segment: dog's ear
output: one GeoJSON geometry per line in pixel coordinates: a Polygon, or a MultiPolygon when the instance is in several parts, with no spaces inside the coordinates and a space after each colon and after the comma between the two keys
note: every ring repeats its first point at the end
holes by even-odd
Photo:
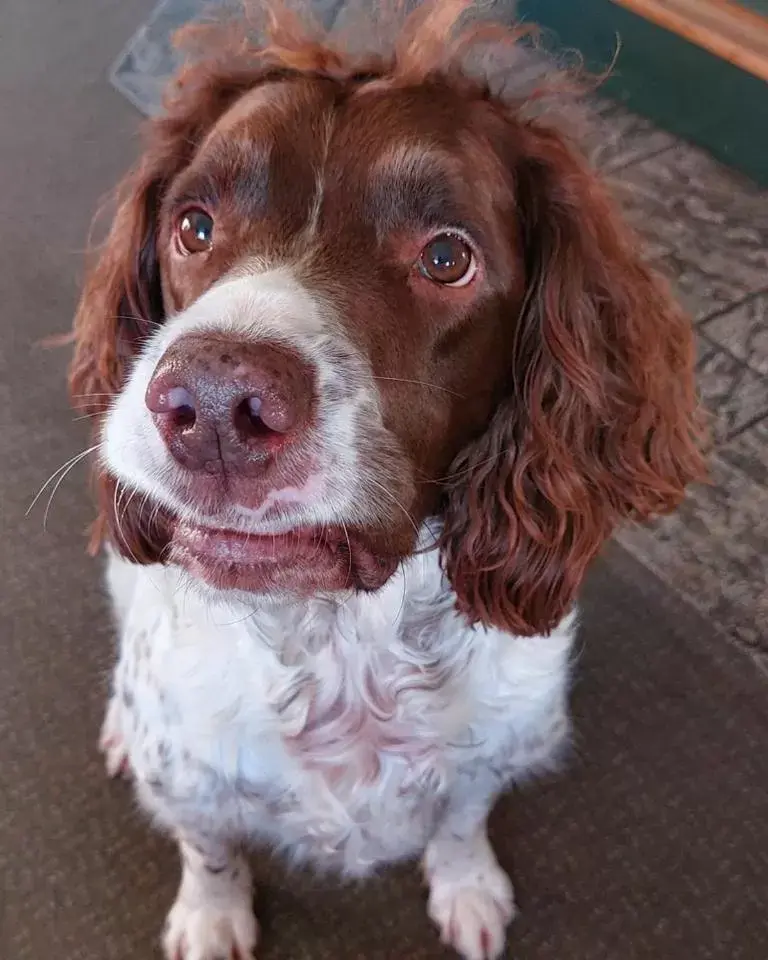
{"type": "Polygon", "coordinates": [[[121,185],[112,227],[87,278],[74,321],[74,354],[69,373],[69,389],[74,406],[90,414],[97,414],[106,408],[109,400],[121,389],[129,362],[136,354],[142,340],[153,326],[161,323],[164,317],[163,302],[156,246],[156,213],[161,191],[162,175],[144,161],[121,185]]]}
{"type": "MultiPolygon", "coordinates": [[[[265,70],[257,51],[244,59],[227,62],[225,58],[193,65],[180,73],[167,99],[164,115],[150,122],[143,156],[118,188],[112,225],[103,244],[95,250],[73,324],[74,353],[69,372],[69,388],[74,407],[90,416],[96,433],[111,401],[122,389],[131,365],[145,339],[165,318],[158,248],[158,218],[165,193],[175,176],[188,165],[205,135],[240,95],[262,82],[265,70]]],[[[99,514],[92,540],[93,550],[105,536],[132,559],[154,560],[163,544],[153,535],[154,526],[137,515],[137,505],[123,504],[112,479],[97,471],[99,514]],[[121,507],[120,524],[114,513],[121,507]]]]}
{"type": "MultiPolygon", "coordinates": [[[[69,371],[69,388],[73,407],[90,417],[96,433],[113,397],[121,390],[132,362],[146,336],[164,320],[164,311],[157,248],[157,213],[166,173],[149,152],[138,166],[121,184],[111,229],[87,277],[74,322],[74,352],[69,371]]],[[[121,554],[149,563],[157,557],[165,543],[154,537],[135,506],[120,496],[113,480],[98,467],[93,471],[99,512],[91,533],[91,549],[94,553],[103,541],[110,541],[121,554]]]]}
{"type": "Polygon", "coordinates": [[[584,160],[554,132],[523,127],[524,145],[514,164],[520,239],[524,256],[526,293],[522,309],[509,315],[509,324],[516,324],[514,347],[509,360],[509,390],[483,436],[468,446],[452,466],[444,519],[443,561],[461,608],[471,620],[526,635],[550,632],[570,608],[588,565],[619,522],[626,518],[643,519],[675,509],[688,483],[704,474],[694,377],[694,343],[691,325],[674,301],[668,288],[642,261],[638,240],[626,229],[614,205],[584,160]]]}
{"type": "Polygon", "coordinates": [[[77,311],[73,328],[75,347],[69,378],[70,391],[76,406],[90,413],[107,408],[109,398],[121,389],[128,365],[149,332],[165,318],[157,249],[158,214],[166,189],[175,176],[188,165],[206,133],[239,96],[262,81],[263,66],[255,55],[249,61],[228,67],[217,60],[193,65],[180,73],[168,95],[163,115],[148,124],[144,154],[132,172],[126,177],[117,190],[116,208],[107,239],[95,252],[77,311]]]}

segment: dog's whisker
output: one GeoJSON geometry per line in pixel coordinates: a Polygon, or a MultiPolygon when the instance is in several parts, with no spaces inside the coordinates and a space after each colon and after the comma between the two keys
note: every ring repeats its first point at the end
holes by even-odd
{"type": "Polygon", "coordinates": [[[353,558],[350,538],[347,526],[345,522],[341,519],[341,527],[345,537],[348,549],[349,561],[346,579],[347,583],[351,582],[353,567],[353,558]]]}
{"type": "Polygon", "coordinates": [[[365,478],[364,483],[369,483],[376,487],[380,492],[397,506],[403,513],[416,533],[417,537],[419,536],[419,528],[415,521],[405,506],[383,484],[369,476],[365,478]]]}
{"type": "Polygon", "coordinates": [[[107,412],[106,408],[103,410],[95,411],[78,416],[73,418],[71,422],[75,423],[96,418],[101,417],[107,412]]]}
{"type": "Polygon", "coordinates": [[[159,328],[164,324],[146,317],[142,317],[131,315],[108,315],[106,319],[117,321],[124,321],[159,328]]]}
{"type": "Polygon", "coordinates": [[[113,496],[113,511],[115,519],[115,524],[118,535],[123,545],[129,553],[134,561],[138,562],[123,529],[122,520],[120,513],[120,503],[122,495],[121,491],[126,491],[127,487],[119,480],[117,480],[114,487],[113,496]]]}
{"type": "Polygon", "coordinates": [[[92,450],[84,451],[61,472],[52,489],[45,508],[43,519],[43,531],[47,531],[47,523],[53,501],[64,480],[77,464],[86,458],[92,450]]]}
{"type": "Polygon", "coordinates": [[[49,486],[58,477],[59,479],[54,489],[54,494],[60,482],[69,471],[81,461],[98,449],[99,444],[97,443],[80,452],[71,458],[55,470],[48,478],[41,487],[27,509],[25,516],[28,517],[41,497],[49,486]]]}
{"type": "Polygon", "coordinates": [[[463,478],[472,474],[479,468],[494,462],[510,453],[510,449],[504,449],[476,463],[471,466],[447,475],[432,479],[426,478],[418,482],[425,484],[435,484],[447,482],[463,478]]]}
{"type": "Polygon", "coordinates": [[[416,385],[446,393],[459,399],[467,399],[464,395],[438,384],[416,379],[403,378],[375,375],[371,378],[375,380],[394,382],[416,385]]]}
{"type": "MultiPolygon", "coordinates": [[[[127,497],[121,497],[120,501],[116,504],[116,520],[120,526],[126,518],[127,512],[138,491],[134,488],[129,491],[126,484],[122,484],[124,492],[129,494],[127,497]]],[[[121,526],[121,536],[125,541],[125,537],[121,526]]],[[[142,505],[146,502],[147,496],[146,493],[142,505]]]]}

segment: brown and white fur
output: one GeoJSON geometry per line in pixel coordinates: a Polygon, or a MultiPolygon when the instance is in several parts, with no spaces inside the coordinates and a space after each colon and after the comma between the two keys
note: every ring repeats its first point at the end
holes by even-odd
{"type": "Polygon", "coordinates": [[[512,36],[502,28],[458,25],[467,3],[451,0],[419,9],[406,23],[392,55],[358,58],[306,36],[291,17],[272,16],[268,45],[253,48],[238,27],[209,35],[170,93],[165,114],[151,124],[145,153],[123,186],[112,229],[87,282],[76,321],[71,385],[77,404],[99,417],[100,538],[108,543],[108,580],[118,619],[120,653],[102,740],[110,771],[129,769],[143,808],[178,840],[184,872],[164,937],[168,958],[251,957],[258,939],[245,846],[276,847],[291,857],[359,877],[391,861],[421,857],[429,889],[429,913],[446,941],[468,960],[500,957],[514,906],[512,888],[486,837],[486,817],[504,788],[556,763],[568,741],[567,687],[576,621],[575,597],[589,563],[620,521],[672,510],[700,471],[691,330],[661,281],[650,273],[597,177],[565,136],[528,112],[529,100],[502,98],[461,68],[468,49],[491,40],[504,46],[512,36]]]}

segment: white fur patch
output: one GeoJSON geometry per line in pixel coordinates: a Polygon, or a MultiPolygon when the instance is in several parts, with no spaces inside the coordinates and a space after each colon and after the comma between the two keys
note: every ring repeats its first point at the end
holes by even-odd
{"type": "MultiPolygon", "coordinates": [[[[415,557],[376,594],[298,603],[208,605],[204,598],[187,589],[182,572],[165,567],[131,568],[135,579],[114,685],[124,746],[145,803],[161,821],[174,828],[198,828],[268,840],[299,855],[355,875],[365,873],[377,864],[420,853],[432,835],[441,810],[455,787],[468,791],[466,772],[486,764],[498,778],[490,793],[548,763],[562,745],[573,616],[549,637],[517,638],[496,631],[470,628],[453,609],[453,598],[442,577],[435,550],[415,557]]],[[[112,567],[127,565],[112,557],[112,567]]]]}
{"type": "MultiPolygon", "coordinates": [[[[180,494],[182,473],[166,448],[143,400],[154,371],[164,352],[182,336],[209,331],[228,334],[254,343],[262,340],[289,345],[308,361],[315,373],[319,398],[317,422],[309,442],[321,467],[301,489],[276,490],[258,511],[234,506],[226,519],[231,526],[251,531],[263,522],[263,515],[277,504],[285,504],[292,514],[293,523],[320,527],[328,523],[367,523],[388,518],[397,507],[395,500],[379,494],[389,478],[374,476],[365,452],[372,446],[397,449],[397,441],[383,427],[378,404],[378,393],[367,362],[346,341],[332,307],[302,285],[287,266],[266,268],[251,262],[241,265],[182,312],[168,319],[146,342],[125,385],[109,412],[103,431],[100,455],[105,468],[118,479],[127,496],[147,497],[186,518],[199,521],[196,505],[180,494]]],[[[271,532],[278,527],[260,526],[259,532],[271,532]]]]}

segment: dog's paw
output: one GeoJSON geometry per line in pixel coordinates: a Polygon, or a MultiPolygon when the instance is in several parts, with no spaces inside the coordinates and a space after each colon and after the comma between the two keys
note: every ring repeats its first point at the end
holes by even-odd
{"type": "Polygon", "coordinates": [[[516,913],[511,881],[498,865],[490,863],[485,870],[468,881],[455,878],[441,878],[439,874],[432,877],[428,909],[430,917],[440,930],[442,942],[456,950],[465,960],[497,960],[504,951],[507,928],[516,913]]]}
{"type": "Polygon", "coordinates": [[[163,947],[167,960],[253,960],[258,936],[258,925],[250,904],[245,900],[224,905],[216,904],[189,904],[180,898],[173,907],[167,919],[163,942],[163,947]]]}
{"type": "Polygon", "coordinates": [[[130,771],[127,752],[124,742],[120,725],[120,712],[118,700],[113,696],[110,700],[100,734],[99,741],[99,749],[104,758],[106,772],[109,778],[126,777],[130,771]]]}

